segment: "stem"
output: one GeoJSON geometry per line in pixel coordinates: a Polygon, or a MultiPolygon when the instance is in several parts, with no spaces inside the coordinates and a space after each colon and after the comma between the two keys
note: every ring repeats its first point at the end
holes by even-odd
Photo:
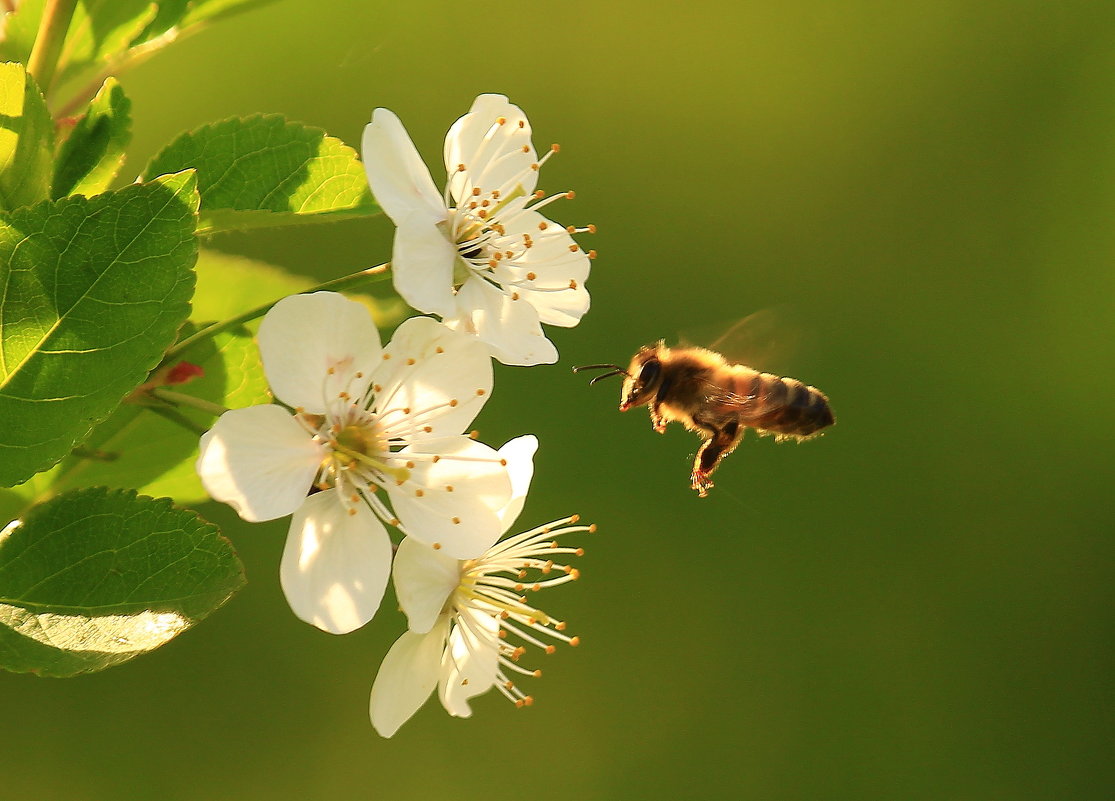
{"type": "MultiPolygon", "coordinates": [[[[148,390],[148,394],[153,397],[166,402],[174,406],[189,406],[217,417],[229,410],[222,406],[200,398],[159,387],[148,390]]],[[[155,406],[146,406],[150,410],[154,411],[159,408],[155,406]]]]}
{"type": "Polygon", "coordinates": [[[78,0],[47,0],[34,45],[28,63],[28,72],[34,77],[45,96],[53,80],[58,61],[73,14],[78,0]]]}
{"type": "MultiPolygon", "coordinates": [[[[262,316],[282,299],[279,298],[221,322],[212,324],[199,330],[172,346],[164,356],[163,363],[166,363],[199,342],[262,316]]],[[[323,283],[305,292],[342,289],[361,284],[384,280],[391,263],[386,263],[346,276],[323,283]]]]}

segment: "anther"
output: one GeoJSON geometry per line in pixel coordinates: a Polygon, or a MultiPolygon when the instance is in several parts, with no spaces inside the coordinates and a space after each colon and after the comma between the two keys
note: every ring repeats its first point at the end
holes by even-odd
{"type": "MultiPolygon", "coordinates": [[[[523,153],[529,153],[530,149],[529,145],[523,145],[521,149],[523,153]]],[[[535,168],[537,168],[537,165],[531,165],[535,168]]]]}
{"type": "Polygon", "coordinates": [[[453,485],[446,485],[445,489],[446,489],[447,492],[452,492],[455,490],[454,489],[453,485]]]}
{"type": "Polygon", "coordinates": [[[597,253],[595,250],[592,250],[588,251],[587,255],[589,259],[594,259],[597,257],[597,253]]]}
{"type": "Polygon", "coordinates": [[[560,145],[556,143],[550,145],[551,152],[556,153],[560,151],[560,145]]]}
{"type": "Polygon", "coordinates": [[[466,171],[466,167],[464,163],[459,163],[457,166],[457,170],[458,172],[462,172],[466,171]]]}
{"type": "Polygon", "coordinates": [[[488,215],[487,211],[483,209],[481,209],[477,212],[477,216],[481,219],[486,219],[488,215]]]}
{"type": "Polygon", "coordinates": [[[449,406],[452,407],[456,407],[458,404],[458,400],[454,398],[449,401],[449,406]]]}
{"type": "Polygon", "coordinates": [[[438,455],[434,455],[432,461],[434,463],[436,463],[440,461],[441,457],[438,455]]]}
{"type": "Polygon", "coordinates": [[[347,513],[351,516],[355,516],[357,514],[357,510],[354,508],[349,508],[347,513]]]}
{"type": "Polygon", "coordinates": [[[408,366],[413,366],[416,362],[417,361],[413,358],[408,358],[406,362],[408,366]]]}
{"type": "Polygon", "coordinates": [[[409,415],[411,412],[411,408],[409,407],[403,407],[402,411],[404,415],[409,415]]]}
{"type": "Polygon", "coordinates": [[[461,522],[459,517],[454,517],[450,519],[454,525],[459,524],[461,522]]]}
{"type": "Polygon", "coordinates": [[[566,624],[563,620],[559,622],[555,623],[555,629],[559,631],[564,631],[566,628],[566,624]]]}
{"type": "Polygon", "coordinates": [[[588,529],[589,534],[590,533],[595,533],[597,530],[597,525],[595,524],[591,524],[588,529]]]}
{"type": "Polygon", "coordinates": [[[525,128],[525,120],[519,120],[518,125],[519,128],[521,129],[525,128]]]}
{"type": "Polygon", "coordinates": [[[533,194],[533,198],[536,199],[540,199],[545,196],[545,192],[541,190],[536,190],[533,194]]]}
{"type": "Polygon", "coordinates": [[[407,469],[414,469],[415,465],[416,464],[412,461],[407,461],[406,464],[407,469]]]}
{"type": "Polygon", "coordinates": [[[575,280],[571,279],[568,286],[569,289],[577,289],[578,284],[575,280]]]}
{"type": "Polygon", "coordinates": [[[490,204],[490,200],[486,199],[482,201],[480,205],[485,208],[486,208],[491,205],[490,204]]]}
{"type": "Polygon", "coordinates": [[[574,551],[575,555],[579,557],[584,555],[584,549],[582,548],[578,548],[574,551]]]}
{"type": "Polygon", "coordinates": [[[500,125],[504,125],[507,121],[507,119],[506,118],[501,116],[497,118],[496,122],[500,125]]]}
{"type": "Polygon", "coordinates": [[[440,354],[444,353],[444,348],[440,346],[437,346],[435,350],[436,353],[440,354]]]}
{"type": "Polygon", "coordinates": [[[415,494],[416,497],[423,497],[425,493],[423,489],[419,488],[420,489],[416,489],[415,494]]]}
{"type": "Polygon", "coordinates": [[[389,525],[396,527],[400,524],[400,520],[398,518],[394,517],[388,521],[389,525]]]}
{"type": "Polygon", "coordinates": [[[540,678],[542,675],[542,670],[540,669],[535,669],[532,673],[531,675],[535,678],[540,678]]]}
{"type": "Polygon", "coordinates": [[[570,245],[568,249],[569,249],[570,252],[576,252],[580,249],[578,244],[573,243],[575,244],[570,245]]]}
{"type": "Polygon", "coordinates": [[[574,199],[576,195],[575,191],[571,190],[569,190],[569,191],[565,193],[565,198],[568,199],[574,199]]]}
{"type": "Polygon", "coordinates": [[[478,396],[482,396],[486,394],[486,391],[483,389],[477,389],[476,391],[476,395],[478,396]]]}
{"type": "Polygon", "coordinates": [[[338,394],[339,399],[347,401],[350,397],[349,393],[343,391],[339,393],[338,394]]]}
{"type": "Polygon", "coordinates": [[[499,614],[500,619],[505,620],[510,619],[510,613],[506,610],[501,610],[499,614]]]}
{"type": "Polygon", "coordinates": [[[587,227],[589,233],[594,234],[597,232],[597,228],[595,224],[589,224],[587,227]]]}
{"type": "Polygon", "coordinates": [[[546,229],[548,225],[546,222],[540,222],[538,225],[539,230],[542,231],[546,230],[546,229]]]}
{"type": "Polygon", "coordinates": [[[481,195],[481,189],[478,187],[474,187],[471,194],[474,196],[478,196],[481,195]]]}
{"type": "Polygon", "coordinates": [[[511,301],[515,301],[519,300],[520,295],[516,292],[513,292],[511,296],[511,301]]]}
{"type": "Polygon", "coordinates": [[[382,392],[382,387],[381,385],[377,383],[378,384],[373,384],[373,392],[378,393],[382,392]]]}
{"type": "Polygon", "coordinates": [[[359,371],[357,371],[354,377],[358,379],[363,377],[363,372],[359,371]]]}
{"type": "Polygon", "coordinates": [[[433,429],[432,430],[432,426],[426,425],[427,426],[423,426],[423,431],[426,433],[431,433],[433,429]]]}
{"type": "Polygon", "coordinates": [[[570,639],[569,643],[572,647],[576,647],[580,645],[580,640],[579,636],[575,636],[570,639]]]}
{"type": "Polygon", "coordinates": [[[471,430],[468,434],[469,438],[474,440],[478,438],[479,434],[478,430],[474,429],[475,430],[471,430]]]}
{"type": "Polygon", "coordinates": [[[537,277],[535,272],[528,272],[526,276],[527,280],[532,281],[536,280],[537,277]]]}
{"type": "Polygon", "coordinates": [[[384,360],[388,360],[391,358],[391,354],[386,352],[385,351],[382,355],[382,359],[384,360]]]}
{"type": "Polygon", "coordinates": [[[436,550],[440,550],[442,547],[441,543],[437,542],[436,542],[431,545],[432,549],[436,550]]]}
{"type": "Polygon", "coordinates": [[[539,164],[536,162],[531,164],[531,169],[535,171],[539,171],[539,164]]]}
{"type": "Polygon", "coordinates": [[[557,649],[553,644],[549,644],[545,646],[545,652],[547,655],[551,655],[555,653],[557,649]]]}
{"type": "Polygon", "coordinates": [[[500,461],[501,466],[507,466],[507,460],[501,458],[500,461]]]}

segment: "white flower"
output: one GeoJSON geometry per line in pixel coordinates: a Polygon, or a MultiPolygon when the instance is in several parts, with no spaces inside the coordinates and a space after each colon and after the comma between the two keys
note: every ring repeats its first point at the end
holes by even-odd
{"type": "Polygon", "coordinates": [[[392,547],[384,522],[458,559],[482,554],[503,532],[502,512],[513,499],[510,470],[529,473],[534,437],[527,438],[527,448],[514,446],[515,465],[497,451],[462,434],[484,404],[493,384],[490,358],[481,344],[425,316],[404,321],[386,348],[380,347],[377,329],[365,307],[336,293],[319,292],[282,299],[266,316],[257,335],[265,372],[276,398],[288,406],[263,405],[227,411],[201,439],[197,470],[210,496],[233,506],[244,520],[261,521],[293,514],[279,575],[291,609],[302,619],[332,633],[344,633],[364,625],[377,611],[390,573],[392,547]]]}
{"type": "Polygon", "coordinates": [[[409,628],[386,654],[371,690],[370,709],[372,724],[383,737],[389,737],[416,712],[436,686],[443,706],[452,716],[470,717],[469,699],[495,687],[517,706],[529,706],[533,701],[507,675],[541,676],[541,671],[518,665],[529,644],[553,654],[555,646],[540,639],[540,635],[576,646],[580,639],[563,634],[566,624],[529,605],[526,593],[578,579],[578,570],[552,561],[560,554],[582,554],[582,549],[560,546],[555,539],[561,535],[595,530],[594,526],[577,525],[576,515],[510,537],[496,544],[480,558],[462,561],[453,559],[408,537],[398,547],[393,572],[397,598],[408,618],[409,628]]]}
{"type": "Polygon", "coordinates": [[[441,316],[449,327],[474,334],[490,346],[495,357],[504,364],[527,365],[556,362],[558,354],[539,324],[575,327],[590,305],[585,285],[594,252],[584,253],[569,234],[595,230],[594,226],[565,228],[543,217],[538,210],[560,197],[573,197],[572,191],[546,197],[535,190],[539,167],[559,148],[555,145],[539,160],[531,142],[531,129],[523,112],[500,94],[479,95],[468,113],[455,122],[445,138],[444,157],[448,177],[444,194],[440,194],[397,115],[378,107],[364,132],[362,150],[370,186],[380,206],[397,226],[391,267],[397,292],[415,309],[441,316]]]}

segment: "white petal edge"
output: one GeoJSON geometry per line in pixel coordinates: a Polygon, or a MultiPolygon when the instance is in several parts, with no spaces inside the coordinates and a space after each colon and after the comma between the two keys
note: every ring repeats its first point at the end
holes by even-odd
{"type": "Polygon", "coordinates": [[[286,410],[276,405],[266,404],[228,411],[201,437],[196,468],[203,485],[213,499],[231,505],[243,519],[253,522],[265,521],[292,514],[304,501],[324,454],[322,449],[286,410]]]}
{"type": "Polygon", "coordinates": [[[397,600],[408,620],[408,627],[412,632],[423,633],[431,630],[450,596],[459,586],[461,576],[460,561],[407,536],[400,544],[395,556],[392,572],[397,600]]]}
{"type": "Polygon", "coordinates": [[[401,485],[392,482],[385,485],[394,511],[408,535],[428,545],[435,545],[448,556],[465,559],[478,557],[494,543],[501,533],[501,523],[498,512],[510,502],[511,484],[506,465],[499,464],[501,458],[495,450],[466,436],[457,436],[406,447],[393,455],[392,464],[413,463],[408,480],[401,485]]]}
{"type": "Polygon", "coordinates": [[[371,371],[379,364],[381,352],[378,330],[367,308],[337,293],[321,291],[309,294],[288,296],[277,303],[262,320],[257,338],[265,373],[275,396],[290,406],[318,414],[326,411],[326,403],[343,391],[358,397],[369,384],[371,371]]]}
{"type": "Polygon", "coordinates": [[[559,358],[555,346],[543,335],[537,313],[533,307],[521,297],[516,301],[484,280],[471,276],[456,295],[457,307],[456,315],[444,321],[450,328],[475,335],[489,346],[494,357],[503,364],[523,366],[554,363],[559,358]]]}
{"type": "Polygon", "coordinates": [[[391,270],[395,288],[408,304],[419,311],[446,316],[454,307],[452,287],[453,273],[457,250],[447,237],[443,223],[422,211],[414,211],[400,220],[394,240],[391,270]]]}
{"type": "Polygon", "coordinates": [[[470,110],[453,124],[446,136],[443,153],[451,196],[460,204],[477,187],[486,195],[496,189],[506,197],[520,184],[527,195],[533,192],[538,180],[538,171],[530,166],[539,160],[531,141],[531,127],[524,112],[501,94],[482,94],[475,99],[470,110]],[[461,164],[465,165],[465,171],[458,170],[461,164]]]}
{"type": "Polygon", "coordinates": [[[498,639],[499,623],[493,615],[476,611],[468,611],[463,613],[451,632],[442,660],[442,672],[439,684],[439,698],[443,706],[450,715],[463,718],[471,716],[470,699],[487,691],[496,681],[498,669],[498,639]]]}
{"type": "Polygon", "coordinates": [[[411,212],[418,210],[431,217],[444,217],[446,209],[427,168],[398,117],[388,109],[376,108],[373,113],[371,122],[364,129],[362,140],[362,155],[371,190],[381,208],[397,225],[411,212]]]}
{"type": "Polygon", "coordinates": [[[382,737],[391,737],[423,705],[437,684],[449,625],[448,618],[443,616],[426,635],[407,631],[396,641],[383,660],[372,687],[369,708],[372,725],[382,737]]]}
{"type": "Polygon", "coordinates": [[[375,404],[376,411],[382,418],[386,436],[415,441],[458,435],[466,429],[491,395],[493,384],[493,371],[488,349],[475,338],[453,330],[432,318],[412,317],[399,326],[384,351],[389,356],[375,375],[375,382],[380,385],[375,404]]]}
{"type": "Polygon", "coordinates": [[[392,558],[392,546],[385,528],[371,510],[361,503],[352,507],[357,513],[351,514],[341,503],[333,488],[310,496],[292,518],[280,568],[281,584],[290,607],[299,618],[325,631],[336,634],[344,634],[359,628],[372,619],[379,607],[387,584],[392,558]]]}
{"type": "Polygon", "coordinates": [[[507,442],[498,451],[499,455],[507,461],[508,474],[511,481],[511,499],[498,513],[502,526],[502,533],[506,533],[522,511],[532,480],[534,472],[533,458],[538,448],[538,439],[533,435],[523,435],[507,442]]]}

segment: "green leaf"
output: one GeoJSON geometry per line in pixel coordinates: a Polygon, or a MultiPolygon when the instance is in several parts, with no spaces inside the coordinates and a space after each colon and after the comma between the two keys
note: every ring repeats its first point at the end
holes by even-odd
{"type": "Polygon", "coordinates": [[[9,210],[34,203],[48,198],[54,146],[54,134],[53,123],[43,98],[32,77],[27,74],[22,64],[4,62],[0,67],[0,210],[9,210]]]}
{"type": "Polygon", "coordinates": [[[323,221],[374,214],[378,211],[368,189],[366,176],[354,150],[319,129],[285,121],[280,115],[258,115],[246,118],[234,118],[204,126],[180,136],[153,158],[143,175],[152,176],[196,168],[201,202],[199,233],[323,221]]]}
{"type": "Polygon", "coordinates": [[[108,189],[123,163],[125,150],[131,139],[131,103],[115,78],[108,78],[80,120],[60,148],[55,167],[52,195],[56,199],[72,194],[95,195],[108,189]]]}
{"type": "Polygon", "coordinates": [[[39,28],[40,22],[45,6],[45,0],[21,0],[15,11],[5,14],[3,20],[3,36],[0,40],[0,59],[27,64],[39,28]]]}
{"type": "Polygon", "coordinates": [[[89,70],[103,67],[126,52],[132,43],[156,17],[158,7],[152,0],[82,0],[76,7],[60,56],[56,82],[61,83],[73,80],[89,70]]]}
{"type": "Polygon", "coordinates": [[[168,499],[154,499],[129,491],[97,488],[68,493],[32,509],[23,520],[0,532],[0,667],[13,672],[31,672],[61,678],[104,669],[156,649],[221,607],[244,583],[243,567],[229,542],[210,524],[192,512],[174,508],[168,499]]]}
{"type": "Polygon", "coordinates": [[[88,198],[77,196],[39,204],[0,216],[0,486],[17,484],[61,459],[155,367],[187,315],[194,285],[195,237],[197,198],[193,174],[184,173],[88,198]]]}

